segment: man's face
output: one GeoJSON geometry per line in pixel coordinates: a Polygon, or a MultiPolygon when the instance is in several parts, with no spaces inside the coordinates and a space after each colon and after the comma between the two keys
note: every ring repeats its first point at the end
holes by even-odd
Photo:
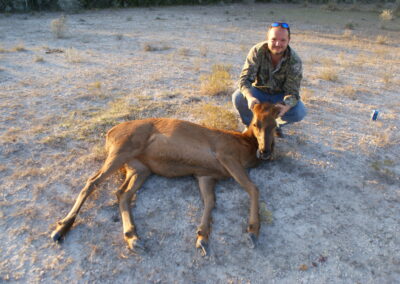
{"type": "Polygon", "coordinates": [[[288,30],[280,27],[274,27],[269,30],[267,37],[268,47],[270,51],[273,55],[282,55],[285,51],[288,45],[290,40],[288,30]]]}

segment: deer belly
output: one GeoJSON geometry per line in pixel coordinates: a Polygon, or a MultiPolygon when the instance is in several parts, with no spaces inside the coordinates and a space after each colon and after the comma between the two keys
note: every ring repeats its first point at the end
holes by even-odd
{"type": "Polygon", "coordinates": [[[227,177],[229,174],[222,166],[211,152],[209,153],[199,152],[187,149],[182,149],[182,151],[156,152],[140,157],[140,160],[148,166],[153,173],[167,177],[175,177],[191,175],[204,176],[213,176],[217,178],[227,177]]]}

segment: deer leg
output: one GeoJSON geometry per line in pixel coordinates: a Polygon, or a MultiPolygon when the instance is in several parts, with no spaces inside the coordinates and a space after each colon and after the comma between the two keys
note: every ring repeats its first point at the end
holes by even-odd
{"type": "Polygon", "coordinates": [[[251,184],[251,185],[245,188],[249,195],[250,199],[250,206],[249,221],[247,229],[247,237],[248,243],[251,248],[254,248],[256,244],[259,233],[260,228],[259,213],[259,193],[257,187],[253,184],[251,184]]]}
{"type": "Polygon", "coordinates": [[[62,239],[71,228],[77,216],[77,215],[86,199],[91,194],[98,184],[123,165],[122,159],[118,157],[111,157],[109,156],[101,169],[94,175],[88,179],[84,188],[80,192],[72,208],[65,218],[57,222],[57,226],[55,230],[51,234],[51,238],[55,241],[61,241],[62,239]]]}
{"type": "Polygon", "coordinates": [[[219,157],[219,160],[231,175],[246,191],[249,195],[250,199],[250,208],[248,225],[247,230],[247,237],[248,243],[250,248],[254,248],[256,244],[259,233],[260,228],[259,211],[259,193],[258,189],[248,176],[246,171],[236,159],[222,156],[223,157],[219,157]]]}
{"type": "Polygon", "coordinates": [[[126,165],[127,175],[124,183],[117,192],[117,197],[119,201],[119,205],[123,226],[123,230],[124,238],[129,248],[134,251],[139,250],[145,250],[144,245],[140,241],[137,235],[130,206],[133,197],[138,190],[143,184],[151,172],[147,167],[140,162],[136,160],[130,162],[126,165]]]}
{"type": "Polygon", "coordinates": [[[215,205],[215,201],[214,188],[216,181],[214,178],[205,176],[203,177],[198,177],[200,191],[204,205],[204,209],[200,225],[198,226],[197,233],[196,248],[201,249],[202,255],[205,256],[208,254],[208,241],[210,232],[211,212],[215,205]]]}

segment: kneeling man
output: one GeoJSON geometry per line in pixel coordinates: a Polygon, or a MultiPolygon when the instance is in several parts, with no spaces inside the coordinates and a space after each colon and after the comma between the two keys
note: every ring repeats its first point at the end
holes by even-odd
{"type": "Polygon", "coordinates": [[[232,96],[233,103],[240,116],[243,123],[248,126],[252,119],[252,114],[251,109],[257,104],[264,102],[275,103],[280,109],[279,119],[277,119],[278,127],[276,132],[278,137],[283,137],[281,126],[290,123],[301,121],[306,116],[306,109],[304,105],[300,100],[299,91],[302,78],[302,63],[300,58],[289,45],[290,39],[290,26],[286,23],[276,22],[271,24],[267,32],[267,40],[259,43],[252,47],[247,57],[240,76],[239,84],[239,88],[232,96]]]}

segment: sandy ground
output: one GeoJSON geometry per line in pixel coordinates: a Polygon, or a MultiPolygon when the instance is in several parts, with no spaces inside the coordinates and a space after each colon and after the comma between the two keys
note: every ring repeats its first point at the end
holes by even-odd
{"type": "Polygon", "coordinates": [[[381,23],[377,11],[350,11],[346,6],[337,11],[328,11],[318,7],[258,4],[254,5],[228,5],[91,11],[67,15],[65,37],[55,38],[51,30],[51,21],[62,16],[56,13],[0,15],[0,278],[0,282],[61,283],[266,283],[398,283],[400,276],[400,230],[399,149],[400,19],[381,23]],[[231,64],[233,79],[237,78],[249,48],[264,38],[266,25],[274,20],[286,20],[292,25],[292,46],[304,60],[304,79],[302,95],[309,112],[305,121],[285,128],[287,138],[278,140],[275,160],[250,170],[249,174],[260,189],[263,222],[258,246],[252,250],[246,246],[244,238],[248,209],[248,195],[232,180],[221,181],[216,188],[217,205],[213,213],[213,228],[210,240],[211,256],[203,257],[194,249],[195,231],[203,209],[196,181],[191,177],[172,179],[152,176],[139,193],[133,211],[140,235],[146,243],[149,252],[138,255],[130,253],[123,242],[121,222],[114,193],[122,179],[118,175],[105,183],[89,198],[73,228],[61,245],[52,243],[49,235],[56,221],[65,216],[85,181],[101,164],[104,129],[81,130],[112,107],[137,106],[137,116],[170,116],[199,122],[199,117],[188,114],[189,107],[204,102],[231,108],[229,96],[209,97],[200,94],[201,75],[209,73],[213,64],[231,64]],[[375,108],[382,112],[377,122],[370,122],[370,113],[375,108]]]}

